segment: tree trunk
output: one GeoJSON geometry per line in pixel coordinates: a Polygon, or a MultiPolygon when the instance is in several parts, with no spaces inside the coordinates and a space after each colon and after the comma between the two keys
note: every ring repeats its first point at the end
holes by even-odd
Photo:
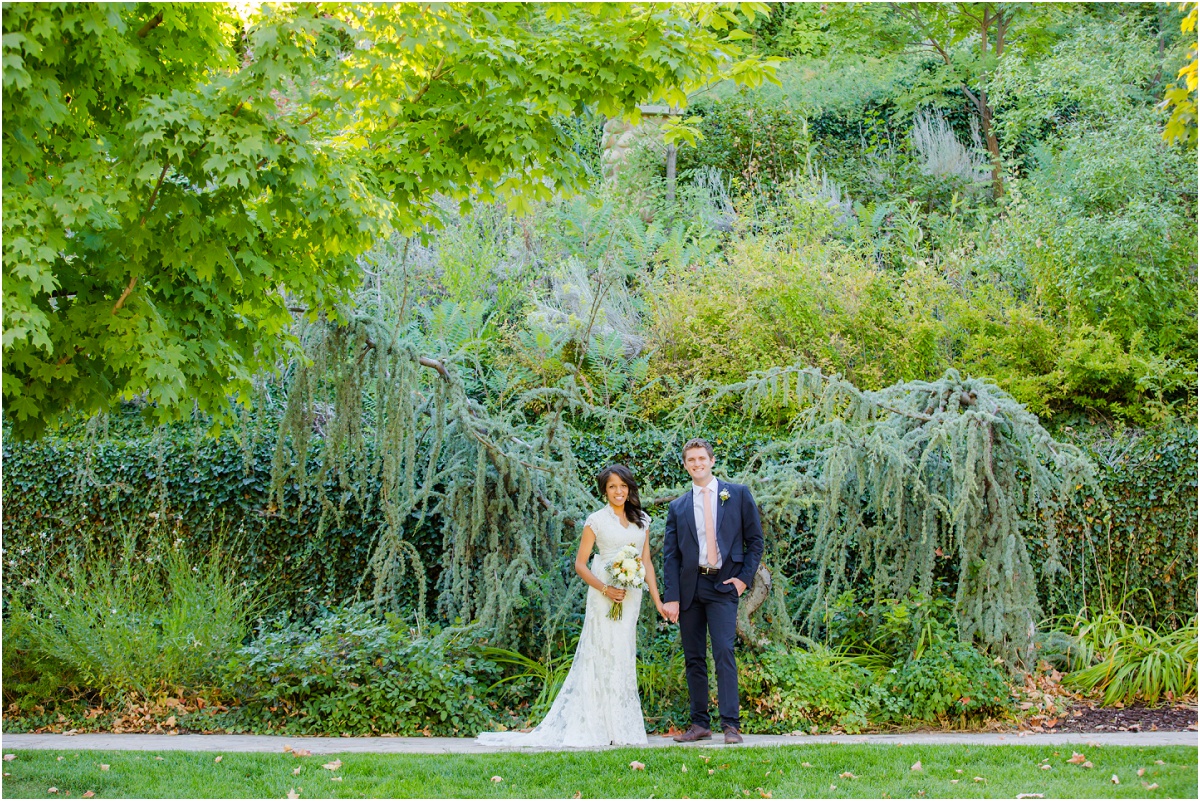
{"type": "Polygon", "coordinates": [[[675,144],[668,144],[666,151],[666,199],[668,203],[673,203],[675,199],[676,181],[676,157],[677,153],[675,144]]]}

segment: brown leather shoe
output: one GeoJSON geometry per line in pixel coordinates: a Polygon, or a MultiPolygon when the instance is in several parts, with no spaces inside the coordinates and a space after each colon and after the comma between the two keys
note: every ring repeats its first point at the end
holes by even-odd
{"type": "Polygon", "coordinates": [[[732,726],[728,726],[723,728],[725,744],[739,744],[743,743],[743,739],[738,730],[732,726]]]}
{"type": "Polygon", "coordinates": [[[684,743],[696,742],[700,740],[711,739],[713,733],[710,729],[702,727],[696,724],[692,724],[689,729],[682,733],[673,737],[673,741],[684,743]]]}

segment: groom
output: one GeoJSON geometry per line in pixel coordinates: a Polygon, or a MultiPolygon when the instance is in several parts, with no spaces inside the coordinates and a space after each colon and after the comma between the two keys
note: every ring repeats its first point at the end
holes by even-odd
{"type": "Polygon", "coordinates": [[[690,439],[683,448],[683,462],[692,479],[692,489],[670,504],[665,529],[664,552],[664,613],[668,620],[679,623],[684,654],[691,711],[691,727],[673,739],[684,743],[711,738],[706,642],[709,638],[717,674],[719,719],[726,744],[741,743],[737,670],[734,654],[738,600],[757,572],[763,551],[763,539],[757,506],[747,486],[718,481],[711,475],[715,461],[713,447],[703,439],[690,439]]]}

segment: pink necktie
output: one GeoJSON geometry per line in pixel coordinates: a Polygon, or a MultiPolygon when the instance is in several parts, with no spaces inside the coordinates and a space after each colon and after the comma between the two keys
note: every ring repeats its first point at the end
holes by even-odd
{"type": "Polygon", "coordinates": [[[705,538],[707,553],[707,559],[709,566],[715,566],[716,562],[719,557],[716,540],[715,523],[711,504],[709,499],[712,491],[708,486],[702,489],[702,500],[704,507],[705,538]]]}

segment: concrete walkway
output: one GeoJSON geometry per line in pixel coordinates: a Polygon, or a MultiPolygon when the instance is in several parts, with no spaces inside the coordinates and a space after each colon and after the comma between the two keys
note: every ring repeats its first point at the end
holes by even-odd
{"type": "MultiPolygon", "coordinates": [[[[510,751],[540,751],[556,749],[520,749],[479,745],[467,738],[417,737],[353,737],[347,738],[240,735],[72,734],[0,734],[0,746],[6,752],[16,750],[84,750],[242,752],[283,753],[285,745],[317,754],[351,753],[460,754],[480,754],[510,751]]],[[[798,746],[820,744],[936,745],[951,744],[982,746],[1010,745],[1069,746],[1198,746],[1197,732],[1118,732],[1114,733],[1049,733],[1021,735],[1016,733],[923,733],[856,735],[745,735],[745,746],[798,746]]],[[[726,748],[719,737],[693,745],[681,745],[666,737],[651,735],[648,747],[701,748],[726,748]]]]}

